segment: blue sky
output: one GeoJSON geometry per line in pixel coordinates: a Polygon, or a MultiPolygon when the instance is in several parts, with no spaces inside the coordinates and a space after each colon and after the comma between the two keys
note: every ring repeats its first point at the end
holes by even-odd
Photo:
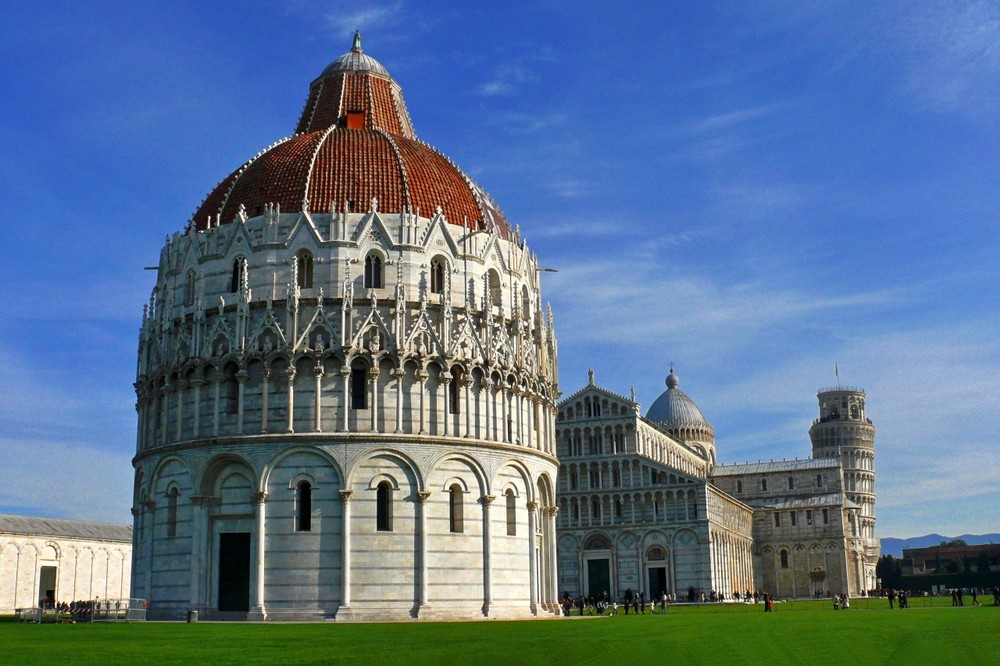
{"type": "Polygon", "coordinates": [[[841,381],[865,387],[877,434],[878,531],[882,537],[1000,530],[1000,398],[1000,234],[1000,6],[992,2],[834,2],[454,3],[400,1],[384,3],[10,3],[0,30],[0,191],[6,256],[0,266],[0,462],[0,511],[127,522],[135,435],[134,380],[137,330],[163,237],[182,228],[208,190],[249,156],[292,132],[311,80],[363,30],[365,51],[382,62],[402,87],[417,134],[452,158],[494,197],[547,267],[543,287],[556,315],[562,392],[580,389],[592,366],[601,385],[626,395],[632,385],[646,407],[661,393],[669,361],[715,428],[721,462],[809,456],[808,427],[818,414],[815,390],[841,381]]]}

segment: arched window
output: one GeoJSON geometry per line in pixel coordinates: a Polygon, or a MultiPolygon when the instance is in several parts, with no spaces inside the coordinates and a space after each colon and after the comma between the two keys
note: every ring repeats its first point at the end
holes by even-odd
{"type": "Polygon", "coordinates": [[[788,555],[789,555],[788,551],[784,549],[780,551],[780,560],[781,568],[789,568],[788,555]]]}
{"type": "Polygon", "coordinates": [[[297,279],[297,284],[300,289],[312,288],[313,284],[313,258],[310,252],[305,249],[301,249],[296,255],[297,279]]]}
{"type": "Polygon", "coordinates": [[[195,290],[196,276],[195,271],[192,269],[187,272],[184,290],[184,300],[183,304],[186,306],[190,306],[194,304],[195,296],[195,290]]]}
{"type": "Polygon", "coordinates": [[[377,487],[377,506],[376,527],[377,531],[392,531],[392,496],[393,490],[391,484],[387,481],[381,481],[377,487]]]}
{"type": "Polygon", "coordinates": [[[494,270],[488,270],[488,280],[490,295],[490,301],[493,306],[498,306],[502,305],[502,291],[500,279],[498,273],[494,270]]]}
{"type": "Polygon", "coordinates": [[[382,275],[382,258],[373,252],[365,257],[364,282],[364,288],[369,289],[381,289],[383,284],[382,275]]]}
{"type": "Polygon", "coordinates": [[[178,503],[179,490],[175,487],[171,487],[167,494],[167,537],[177,537],[178,503]]]}
{"type": "Polygon", "coordinates": [[[463,491],[462,487],[458,483],[451,485],[449,492],[449,519],[450,531],[453,533],[464,533],[463,491]]]}
{"type": "Polygon", "coordinates": [[[311,531],[312,495],[312,487],[308,481],[302,479],[297,486],[297,494],[296,498],[297,518],[296,531],[301,531],[306,532],[311,531]]]}
{"type": "Polygon", "coordinates": [[[234,260],[229,291],[232,293],[238,293],[243,285],[243,276],[247,261],[245,257],[240,256],[234,260]]]}
{"type": "Polygon", "coordinates": [[[368,371],[366,366],[356,366],[351,368],[351,409],[367,409],[367,377],[368,371]]]}
{"type": "Polygon", "coordinates": [[[521,297],[521,313],[522,319],[526,320],[526,321],[530,319],[531,312],[529,296],[528,290],[526,286],[522,284],[521,297]]]}
{"type": "Polygon", "coordinates": [[[506,508],[506,520],[507,536],[516,536],[517,531],[516,516],[516,499],[513,490],[509,489],[505,492],[506,508]]]}
{"type": "Polygon", "coordinates": [[[444,260],[440,258],[435,258],[431,261],[430,268],[430,289],[431,293],[439,294],[443,294],[445,285],[445,275],[446,265],[444,260]]]}

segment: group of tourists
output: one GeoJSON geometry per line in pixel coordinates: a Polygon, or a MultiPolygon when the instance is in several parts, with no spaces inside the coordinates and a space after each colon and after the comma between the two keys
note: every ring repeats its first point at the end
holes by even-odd
{"type": "MultiPolygon", "coordinates": [[[[664,591],[647,599],[645,592],[634,593],[629,589],[621,599],[613,599],[606,591],[595,595],[581,595],[575,597],[566,592],[561,596],[560,603],[564,616],[576,615],[583,616],[607,616],[623,614],[648,615],[666,614],[668,605],[680,602],[704,604],[709,603],[723,603],[728,600],[726,594],[712,590],[708,592],[697,592],[694,588],[690,588],[687,593],[678,599],[664,591]]],[[[747,590],[743,593],[735,592],[728,596],[729,601],[753,604],[764,603],[766,612],[773,610],[773,598],[769,593],[747,590]]]]}
{"type": "Polygon", "coordinates": [[[634,593],[629,589],[619,604],[618,599],[612,599],[606,591],[596,595],[585,595],[573,597],[565,592],[560,601],[564,616],[570,616],[575,609],[580,616],[587,615],[593,616],[609,615],[618,615],[623,608],[625,616],[631,612],[636,615],[646,615],[649,606],[649,615],[666,614],[668,604],[674,603],[674,597],[664,592],[647,601],[646,597],[644,592],[634,593]]]}

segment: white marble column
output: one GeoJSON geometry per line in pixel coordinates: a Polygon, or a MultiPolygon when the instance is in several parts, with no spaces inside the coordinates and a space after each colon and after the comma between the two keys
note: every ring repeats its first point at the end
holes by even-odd
{"type": "Polygon", "coordinates": [[[255,588],[254,603],[247,616],[248,621],[265,621],[267,617],[264,600],[265,584],[266,525],[266,508],[267,492],[257,492],[253,497],[256,508],[256,521],[257,527],[256,534],[257,552],[255,576],[255,588]]]}
{"type": "Polygon", "coordinates": [[[206,496],[191,496],[191,521],[191,559],[190,610],[199,610],[208,607],[209,602],[204,585],[207,579],[208,566],[206,562],[210,535],[209,512],[212,505],[218,501],[216,497],[206,496]]]}
{"type": "Polygon", "coordinates": [[[489,617],[492,600],[492,573],[491,560],[492,552],[490,506],[495,499],[494,495],[485,495],[479,499],[482,506],[483,516],[483,582],[484,586],[483,593],[483,602],[482,611],[484,616],[489,617]]]}
{"type": "Polygon", "coordinates": [[[463,390],[464,400],[463,404],[464,408],[465,418],[464,437],[468,439],[471,435],[471,416],[472,408],[470,400],[470,390],[471,380],[466,372],[461,379],[461,385],[463,390]]]}
{"type": "Polygon", "coordinates": [[[297,375],[294,366],[289,366],[285,372],[287,387],[287,415],[286,432],[290,433],[294,433],[294,383],[297,375]]]}
{"type": "Polygon", "coordinates": [[[499,440],[505,443],[510,443],[510,431],[509,388],[507,382],[502,380],[498,385],[501,399],[501,411],[502,409],[501,420],[502,436],[499,440]]]}
{"type": "Polygon", "coordinates": [[[236,375],[236,435],[243,435],[243,412],[246,411],[246,405],[247,381],[251,378],[244,370],[240,370],[236,375]]]}
{"type": "Polygon", "coordinates": [[[201,387],[205,384],[205,380],[201,378],[195,378],[190,383],[194,390],[193,403],[193,417],[192,430],[190,434],[191,439],[200,436],[201,387]]]}
{"type": "Polygon", "coordinates": [[[423,370],[419,370],[416,374],[419,387],[419,427],[418,434],[422,435],[427,434],[426,425],[426,411],[425,407],[426,381],[428,377],[428,373],[423,370]]]}
{"type": "Polygon", "coordinates": [[[352,615],[351,604],[351,503],[352,490],[340,490],[342,517],[342,552],[341,556],[342,568],[342,581],[341,604],[335,616],[338,621],[350,620],[352,615]]]}
{"type": "MultiPolygon", "coordinates": [[[[450,435],[450,421],[452,417],[451,413],[450,386],[452,378],[450,373],[445,371],[439,374],[439,390],[442,394],[443,402],[443,409],[441,410],[443,425],[442,435],[446,437],[450,435]]],[[[438,407],[435,404],[435,409],[438,407]]]]}
{"type": "Polygon", "coordinates": [[[267,434],[269,410],[269,387],[271,375],[271,371],[265,368],[262,373],[262,385],[261,408],[261,420],[260,433],[267,434]]]}
{"type": "Polygon", "coordinates": [[[314,431],[318,432],[322,432],[322,380],[325,374],[322,366],[318,365],[313,368],[313,372],[315,379],[314,417],[314,431]]]}
{"type": "MultiPolygon", "coordinates": [[[[548,590],[550,605],[552,610],[557,613],[559,612],[558,603],[558,571],[557,518],[559,511],[558,506],[552,506],[548,508],[547,519],[549,524],[548,537],[548,545],[549,571],[548,590]]],[[[612,585],[616,586],[616,581],[612,579],[612,585]]]]}
{"type": "Polygon", "coordinates": [[[428,554],[427,509],[427,501],[431,494],[430,491],[417,491],[418,503],[418,523],[420,549],[419,553],[420,565],[419,600],[417,611],[418,615],[429,607],[428,594],[428,554]]]}
{"type": "Polygon", "coordinates": [[[485,419],[486,431],[484,439],[489,441],[494,439],[493,434],[493,419],[491,406],[493,402],[493,390],[492,392],[493,383],[491,379],[487,378],[482,382],[486,392],[485,409],[485,419]]]}
{"type": "Polygon", "coordinates": [[[538,609],[538,597],[537,593],[538,585],[538,576],[536,551],[537,535],[536,537],[537,527],[536,529],[538,503],[534,501],[527,502],[528,516],[528,535],[529,555],[530,559],[529,566],[529,579],[530,589],[529,596],[531,613],[537,615],[538,609]]]}
{"type": "Polygon", "coordinates": [[[349,432],[349,415],[351,408],[350,379],[351,375],[351,368],[346,366],[341,368],[340,372],[342,380],[342,392],[343,390],[341,429],[342,432],[349,432]]]}
{"type": "Polygon", "coordinates": [[[176,389],[176,394],[177,398],[176,403],[175,426],[175,440],[179,442],[182,438],[183,404],[183,399],[187,386],[187,382],[179,379],[176,389]]]}
{"type": "Polygon", "coordinates": [[[401,367],[393,370],[393,376],[396,380],[396,398],[395,421],[395,433],[403,433],[402,419],[403,415],[403,382],[405,375],[405,369],[401,367]]]}
{"type": "Polygon", "coordinates": [[[375,361],[373,365],[368,371],[370,398],[369,402],[370,422],[370,432],[374,433],[378,432],[378,418],[379,410],[378,397],[379,393],[378,386],[378,379],[380,375],[380,369],[375,361]]]}
{"type": "Polygon", "coordinates": [[[221,387],[225,377],[224,373],[220,372],[215,372],[212,377],[213,385],[213,411],[212,436],[218,436],[219,432],[220,413],[221,401],[221,387]]]}

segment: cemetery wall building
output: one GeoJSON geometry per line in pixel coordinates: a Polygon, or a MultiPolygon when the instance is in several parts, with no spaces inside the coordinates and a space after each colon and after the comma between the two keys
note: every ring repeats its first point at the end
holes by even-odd
{"type": "Polygon", "coordinates": [[[559,586],[561,593],[573,595],[644,593],[647,599],[666,593],[679,600],[710,598],[713,591],[728,598],[757,590],[787,598],[846,593],[853,596],[877,586],[874,569],[880,550],[874,530],[874,428],[866,416],[863,390],[841,387],[819,391],[820,415],[812,427],[813,457],[805,460],[717,465],[715,432],[693,400],[679,389],[679,379],[672,369],[666,381],[667,389],[642,417],[635,396],[625,397],[595,385],[592,372],[589,385],[560,402],[555,426],[559,460],[559,586]]]}
{"type": "Polygon", "coordinates": [[[18,608],[50,608],[53,604],[98,600],[127,600],[130,595],[132,528],[127,525],[4,514],[0,514],[0,615],[13,613],[18,608]]]}
{"type": "Polygon", "coordinates": [[[217,619],[374,619],[524,617],[557,612],[555,528],[557,349],[551,312],[542,307],[538,260],[492,199],[447,157],[417,138],[399,87],[382,65],[363,51],[357,35],[352,50],[330,64],[311,85],[294,133],[259,152],[215,186],[183,231],[168,237],[160,256],[155,287],[140,328],[137,381],[138,443],[135,457],[133,594],[150,600],[150,618],[181,618],[189,609],[217,619]]]}

